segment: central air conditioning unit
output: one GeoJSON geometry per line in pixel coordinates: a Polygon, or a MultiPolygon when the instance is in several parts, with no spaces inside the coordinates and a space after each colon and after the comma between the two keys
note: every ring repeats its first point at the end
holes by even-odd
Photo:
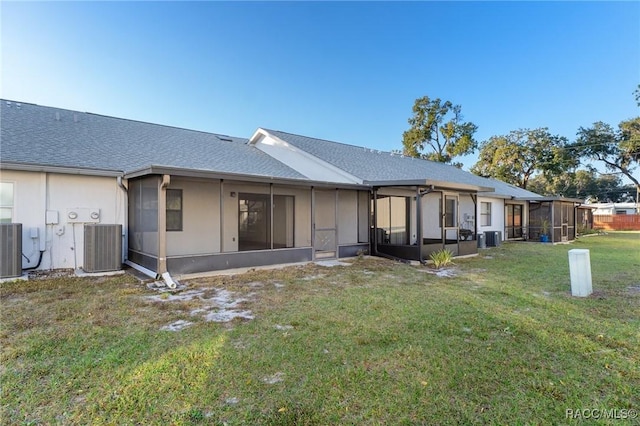
{"type": "Polygon", "coordinates": [[[118,224],[86,224],[84,227],[84,264],[83,269],[87,272],[104,272],[120,270],[122,266],[122,225],[118,224]]]}
{"type": "Polygon", "coordinates": [[[0,278],[10,278],[22,276],[22,224],[18,223],[4,223],[0,225],[0,278]]]}
{"type": "Polygon", "coordinates": [[[502,239],[502,235],[501,231],[485,231],[485,236],[486,246],[489,247],[495,247],[500,246],[502,239]]]}

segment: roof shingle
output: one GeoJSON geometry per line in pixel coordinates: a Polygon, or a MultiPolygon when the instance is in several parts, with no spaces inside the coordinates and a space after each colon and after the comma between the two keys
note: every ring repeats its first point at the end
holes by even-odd
{"type": "Polygon", "coordinates": [[[0,104],[1,115],[0,130],[0,155],[3,162],[8,162],[66,167],[77,167],[128,172],[154,165],[248,175],[300,179],[306,179],[303,175],[252,146],[248,145],[245,139],[136,121],[31,104],[2,100],[0,104]]]}

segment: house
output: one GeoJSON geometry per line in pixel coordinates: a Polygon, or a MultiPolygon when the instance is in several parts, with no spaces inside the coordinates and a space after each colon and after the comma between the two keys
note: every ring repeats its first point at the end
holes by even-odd
{"type": "Polygon", "coordinates": [[[590,208],[592,211],[592,227],[601,230],[640,230],[640,204],[631,202],[623,203],[595,203],[582,205],[585,208],[590,208]]]}
{"type": "Polygon", "coordinates": [[[21,268],[99,270],[94,261],[111,256],[118,265],[122,261],[152,276],[163,276],[171,284],[171,275],[352,256],[365,252],[398,259],[425,260],[432,252],[446,247],[459,256],[477,253],[478,234],[495,228],[504,231],[505,238],[526,238],[527,206],[537,195],[442,164],[361,147],[260,128],[248,139],[11,101],[1,100],[0,222],[21,224],[22,228],[13,227],[14,238],[3,231],[4,245],[13,240],[12,261],[21,261],[21,268]]]}
{"type": "Polygon", "coordinates": [[[622,203],[594,203],[586,204],[584,205],[593,208],[593,215],[617,215],[632,214],[636,214],[640,213],[640,204],[631,202],[624,202],[622,203]]]}

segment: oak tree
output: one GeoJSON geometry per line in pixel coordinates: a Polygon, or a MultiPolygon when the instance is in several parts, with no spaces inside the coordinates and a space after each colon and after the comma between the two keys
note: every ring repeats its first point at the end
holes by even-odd
{"type": "Polygon", "coordinates": [[[633,173],[640,162],[640,117],[620,122],[617,130],[608,124],[598,121],[588,128],[581,127],[577,133],[577,138],[572,148],[577,155],[584,159],[603,162],[608,170],[622,174],[631,180],[640,192],[640,179],[633,173]]]}
{"type": "Polygon", "coordinates": [[[571,170],[577,166],[578,160],[572,157],[568,149],[568,140],[563,137],[551,134],[547,128],[539,128],[537,129],[521,129],[512,131],[506,135],[494,136],[481,144],[478,162],[472,167],[471,172],[484,177],[492,177],[520,187],[526,189],[530,179],[538,173],[550,178],[571,170]]]}
{"type": "MultiPolygon", "coordinates": [[[[477,143],[473,136],[477,130],[477,126],[471,122],[465,122],[461,113],[461,106],[448,101],[443,101],[439,98],[433,99],[426,96],[416,99],[413,108],[413,116],[407,120],[411,127],[403,133],[403,154],[409,156],[423,158],[435,161],[451,164],[454,157],[473,153],[477,147],[477,143]]],[[[462,164],[454,164],[460,167],[462,164]]]]}

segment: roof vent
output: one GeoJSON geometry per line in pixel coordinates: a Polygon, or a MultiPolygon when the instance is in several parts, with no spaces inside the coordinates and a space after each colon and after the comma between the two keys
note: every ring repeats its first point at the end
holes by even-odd
{"type": "Polygon", "coordinates": [[[216,135],[217,138],[222,141],[231,142],[233,141],[230,137],[221,135],[216,135]]]}
{"type": "Polygon", "coordinates": [[[11,102],[9,101],[7,101],[6,104],[7,106],[11,106],[11,102]]]}
{"type": "Polygon", "coordinates": [[[55,119],[56,121],[60,121],[60,114],[61,113],[57,112],[55,114],[55,119]]]}

